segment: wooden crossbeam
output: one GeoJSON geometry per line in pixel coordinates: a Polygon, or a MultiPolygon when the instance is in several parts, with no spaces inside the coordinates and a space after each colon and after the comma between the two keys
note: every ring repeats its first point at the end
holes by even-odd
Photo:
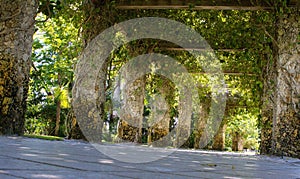
{"type": "MultiPolygon", "coordinates": [[[[237,72],[223,71],[224,72],[220,72],[225,75],[236,76],[258,76],[258,74],[250,73],[237,72]]],[[[214,73],[201,72],[189,71],[190,74],[194,74],[195,75],[199,74],[204,75],[208,74],[212,74],[214,73]]]]}
{"type": "Polygon", "coordinates": [[[186,51],[184,50],[193,51],[210,51],[208,50],[212,51],[227,52],[242,52],[246,50],[247,49],[217,49],[213,50],[215,49],[198,48],[187,48],[183,49],[185,48],[169,47],[165,47],[167,48],[161,48],[163,49],[171,51],[186,51]]]}
{"type": "Polygon", "coordinates": [[[146,5],[119,5],[118,4],[117,9],[182,9],[201,10],[243,10],[250,11],[265,10],[269,10],[274,9],[271,7],[253,6],[194,6],[192,7],[188,6],[170,5],[152,5],[154,6],[146,5]]]}
{"type": "MultiPolygon", "coordinates": [[[[257,0],[253,1],[247,0],[213,0],[215,1],[209,0],[149,0],[145,1],[137,0],[120,0],[116,2],[116,7],[119,9],[182,9],[205,10],[246,10],[250,11],[263,10],[270,10],[275,7],[267,0],[257,0]]],[[[299,0],[290,0],[287,5],[291,7],[299,7],[299,0]]]]}

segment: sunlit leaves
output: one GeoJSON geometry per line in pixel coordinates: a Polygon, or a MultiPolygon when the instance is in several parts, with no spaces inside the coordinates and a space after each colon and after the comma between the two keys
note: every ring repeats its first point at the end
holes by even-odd
{"type": "MultiPolygon", "coordinates": [[[[36,26],[38,30],[34,36],[33,51],[32,55],[33,67],[31,70],[31,80],[28,101],[27,126],[37,127],[36,130],[30,131],[28,132],[49,134],[52,130],[55,124],[54,121],[56,117],[56,110],[57,100],[59,100],[61,105],[62,111],[61,110],[62,118],[60,119],[64,119],[67,111],[70,107],[70,100],[71,94],[70,92],[73,80],[73,72],[76,61],[81,49],[81,41],[78,35],[78,22],[80,25],[80,21],[74,21],[74,19],[66,18],[67,17],[75,17],[75,15],[65,14],[70,11],[70,9],[65,7],[65,11],[58,11],[54,14],[46,21],[37,23],[36,26]],[[42,126],[39,128],[35,125],[42,126]],[[40,125],[42,123],[45,125],[40,125]]],[[[43,14],[38,14],[37,21],[46,20],[45,13],[43,14]]]]}

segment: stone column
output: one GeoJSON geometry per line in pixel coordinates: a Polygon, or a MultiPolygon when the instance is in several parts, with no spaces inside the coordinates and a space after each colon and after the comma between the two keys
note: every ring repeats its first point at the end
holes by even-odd
{"type": "Polygon", "coordinates": [[[235,151],[242,151],[243,149],[243,136],[238,132],[233,132],[232,135],[232,150],[235,151]]]}
{"type": "Polygon", "coordinates": [[[154,97],[154,103],[152,107],[150,116],[150,120],[153,121],[153,126],[150,127],[149,131],[149,135],[148,139],[151,139],[147,142],[150,144],[151,142],[154,146],[158,146],[158,147],[162,146],[164,147],[170,145],[171,147],[172,143],[171,140],[171,136],[166,136],[169,134],[170,120],[171,118],[170,113],[171,107],[170,109],[171,102],[174,97],[174,93],[173,95],[175,89],[172,83],[166,78],[162,76],[159,76],[156,80],[158,90],[160,94],[156,99],[154,97]]]}
{"type": "Polygon", "coordinates": [[[210,102],[207,101],[209,100],[203,100],[205,101],[200,104],[200,108],[199,110],[200,112],[199,116],[199,120],[196,121],[194,133],[194,148],[197,149],[202,148],[200,147],[205,147],[203,143],[203,142],[200,145],[200,141],[202,137],[202,142],[203,140],[205,144],[206,143],[208,139],[206,138],[208,138],[204,132],[205,130],[206,124],[207,126],[207,121],[209,117],[209,108],[210,102]]]}
{"type": "Polygon", "coordinates": [[[32,47],[34,28],[35,18],[37,10],[37,1],[33,0],[0,0],[0,134],[22,134],[24,129],[26,106],[26,102],[28,90],[29,76],[31,65],[30,59],[32,47]]]}
{"type": "Polygon", "coordinates": [[[225,121],[222,121],[222,122],[214,138],[213,142],[212,149],[215,150],[223,151],[225,147],[225,136],[226,128],[227,126],[225,121]]]}
{"type": "MultiPolygon", "coordinates": [[[[136,80],[133,81],[135,82],[130,82],[126,86],[123,98],[124,98],[124,103],[123,108],[124,112],[122,112],[118,127],[118,135],[121,139],[133,142],[141,142],[142,132],[143,112],[144,108],[144,104],[145,82],[145,77],[141,77],[136,80]]],[[[125,79],[126,81],[126,76],[125,79]]]]}
{"type": "Polygon", "coordinates": [[[275,51],[276,69],[275,89],[273,117],[272,146],[272,153],[278,155],[285,155],[300,158],[300,86],[300,35],[299,37],[300,29],[300,9],[288,9],[291,11],[279,15],[276,26],[276,47],[275,51]]]}

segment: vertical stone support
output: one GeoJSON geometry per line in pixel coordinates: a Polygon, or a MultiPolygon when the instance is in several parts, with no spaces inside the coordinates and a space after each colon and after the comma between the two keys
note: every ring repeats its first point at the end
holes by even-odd
{"type": "Polygon", "coordinates": [[[188,108],[184,108],[192,101],[192,97],[190,96],[185,95],[185,94],[189,94],[190,91],[189,91],[188,87],[184,86],[182,90],[179,95],[178,114],[178,119],[176,127],[176,136],[175,141],[173,146],[178,148],[182,146],[188,139],[190,135],[191,131],[191,119],[193,117],[188,114],[192,114],[192,107],[188,108]]]}
{"type": "Polygon", "coordinates": [[[242,151],[243,149],[243,136],[238,132],[233,132],[232,135],[232,150],[235,151],[242,151]]]}
{"type": "Polygon", "coordinates": [[[157,98],[159,99],[154,99],[154,109],[151,109],[151,119],[154,123],[154,125],[149,128],[149,132],[148,141],[149,144],[153,143],[154,146],[164,146],[164,147],[169,145],[172,146],[171,137],[172,136],[166,136],[169,134],[170,120],[171,119],[170,112],[171,99],[175,97],[173,95],[174,87],[170,81],[166,78],[162,76],[160,76],[158,80],[158,90],[160,94],[160,95],[163,99],[157,98]]]}
{"type": "Polygon", "coordinates": [[[29,76],[31,65],[30,59],[32,47],[34,28],[35,18],[37,10],[37,1],[33,0],[0,0],[0,134],[22,134],[24,129],[26,106],[26,102],[28,90],[29,76]]]}
{"type": "MultiPolygon", "coordinates": [[[[141,77],[139,78],[133,82],[128,82],[124,90],[125,92],[123,97],[124,99],[124,106],[121,108],[125,111],[123,112],[122,112],[118,127],[118,134],[119,138],[133,142],[141,142],[142,132],[143,113],[144,107],[145,84],[145,77],[141,77]]],[[[125,80],[127,80],[126,78],[125,76],[125,80]]]]}
{"type": "Polygon", "coordinates": [[[271,53],[267,55],[264,55],[263,59],[267,60],[267,65],[264,67],[263,72],[262,78],[264,85],[263,94],[261,99],[262,101],[262,111],[260,123],[261,130],[260,139],[261,137],[260,148],[260,153],[263,154],[269,154],[271,153],[272,143],[272,133],[274,104],[275,86],[275,80],[276,76],[275,69],[275,62],[274,58],[271,53]]]}
{"type": "Polygon", "coordinates": [[[202,103],[201,102],[199,112],[200,110],[199,116],[199,120],[196,121],[194,133],[194,148],[196,149],[200,149],[198,148],[204,147],[202,142],[200,145],[201,137],[203,142],[206,143],[208,139],[206,138],[208,138],[204,133],[206,125],[207,125],[207,121],[209,117],[209,103],[206,102],[206,101],[202,103]]]}
{"type": "MultiPolygon", "coordinates": [[[[104,120],[106,116],[105,111],[107,81],[107,77],[108,59],[106,59],[98,73],[96,82],[95,91],[94,91],[97,97],[96,102],[96,107],[95,111],[89,111],[90,115],[97,111],[97,116],[94,116],[92,121],[90,118],[86,120],[83,114],[74,114],[72,121],[72,125],[73,127],[69,135],[73,138],[88,138],[88,140],[95,142],[102,142],[102,132],[104,120]],[[82,136],[82,131],[86,131],[83,134],[87,136],[82,136]]],[[[103,31],[111,26],[112,19],[115,15],[109,14],[112,15],[108,17],[109,11],[110,13],[109,5],[104,3],[97,3],[93,1],[90,1],[85,4],[84,11],[85,16],[86,20],[83,26],[83,30],[82,34],[84,42],[83,45],[89,49],[89,52],[85,51],[86,55],[94,54],[96,49],[99,57],[103,56],[103,51],[107,50],[110,44],[91,44],[94,42],[92,40],[99,35],[103,31]],[[90,45],[90,47],[87,46],[90,45]]],[[[79,82],[81,77],[76,77],[79,82]]],[[[85,104],[87,107],[92,104],[85,104]]],[[[73,109],[75,104],[73,101],[73,109]]],[[[78,103],[82,106],[83,104],[78,103]]]]}
{"type": "Polygon", "coordinates": [[[291,11],[278,16],[276,27],[276,41],[277,41],[275,53],[276,67],[275,92],[274,101],[273,120],[272,143],[272,153],[278,155],[285,155],[300,158],[300,34],[300,9],[289,9],[291,11]]]}
{"type": "Polygon", "coordinates": [[[223,151],[225,147],[225,136],[226,128],[227,126],[225,121],[223,120],[221,123],[221,124],[215,136],[214,137],[212,148],[214,150],[223,151]]]}

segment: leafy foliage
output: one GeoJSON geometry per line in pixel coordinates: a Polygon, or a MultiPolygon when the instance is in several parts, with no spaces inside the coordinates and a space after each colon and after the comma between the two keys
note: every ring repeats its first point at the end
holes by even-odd
{"type": "MultiPolygon", "coordinates": [[[[57,101],[60,101],[62,110],[61,117],[62,117],[60,135],[66,135],[65,128],[65,123],[69,108],[70,110],[71,91],[73,79],[73,70],[79,53],[81,48],[81,42],[78,36],[78,31],[71,19],[67,19],[63,14],[57,14],[55,16],[43,23],[38,23],[37,26],[38,30],[34,36],[33,51],[32,55],[33,67],[31,71],[31,76],[30,89],[28,101],[28,107],[26,127],[28,133],[45,134],[53,134],[55,125],[57,101]]],[[[36,19],[44,19],[45,15],[40,13],[36,19]]]]}
{"type": "MultiPolygon", "coordinates": [[[[57,100],[61,100],[63,118],[61,122],[63,127],[70,105],[70,92],[73,80],[73,71],[77,56],[81,49],[80,37],[82,32],[84,40],[89,41],[99,33],[99,28],[105,28],[126,20],[139,17],[159,16],[175,20],[184,23],[199,32],[208,42],[214,50],[222,65],[226,80],[228,100],[226,115],[228,126],[226,134],[228,138],[226,147],[230,147],[231,133],[236,130],[243,135],[249,148],[257,149],[257,144],[259,132],[260,109],[263,84],[262,80],[264,71],[263,67],[270,62],[264,57],[272,53],[272,37],[273,31],[272,26],[274,19],[272,12],[258,11],[224,11],[204,10],[200,11],[188,10],[121,10],[113,8],[114,2],[106,3],[107,7],[103,7],[103,4],[84,3],[80,1],[65,1],[65,5],[57,1],[43,0],[40,10],[45,15],[39,15],[37,20],[42,21],[52,14],[51,18],[45,22],[37,25],[38,30],[34,44],[33,59],[35,68],[31,72],[32,76],[27,117],[27,128],[29,133],[49,134],[53,129],[57,100]],[[48,6],[42,5],[48,3],[48,6]]],[[[141,39],[124,45],[110,55],[107,81],[106,122],[110,131],[116,133],[118,119],[113,114],[111,95],[114,89],[112,85],[119,70],[127,61],[136,56],[145,53],[153,52],[165,54],[173,57],[186,67],[200,85],[198,85],[199,100],[203,103],[210,103],[212,90],[208,84],[208,79],[200,64],[188,52],[180,51],[172,51],[162,48],[162,44],[173,47],[174,44],[153,39],[141,39]]],[[[152,113],[148,104],[150,96],[157,92],[159,77],[152,79],[153,75],[147,75],[146,95],[144,112],[145,118],[152,113]]],[[[178,114],[178,100],[175,93],[167,100],[170,107],[170,130],[176,126],[175,118],[178,114]]],[[[115,37],[120,40],[127,37],[120,32],[115,37]]],[[[191,143],[195,140],[190,138],[191,143]]]]}

